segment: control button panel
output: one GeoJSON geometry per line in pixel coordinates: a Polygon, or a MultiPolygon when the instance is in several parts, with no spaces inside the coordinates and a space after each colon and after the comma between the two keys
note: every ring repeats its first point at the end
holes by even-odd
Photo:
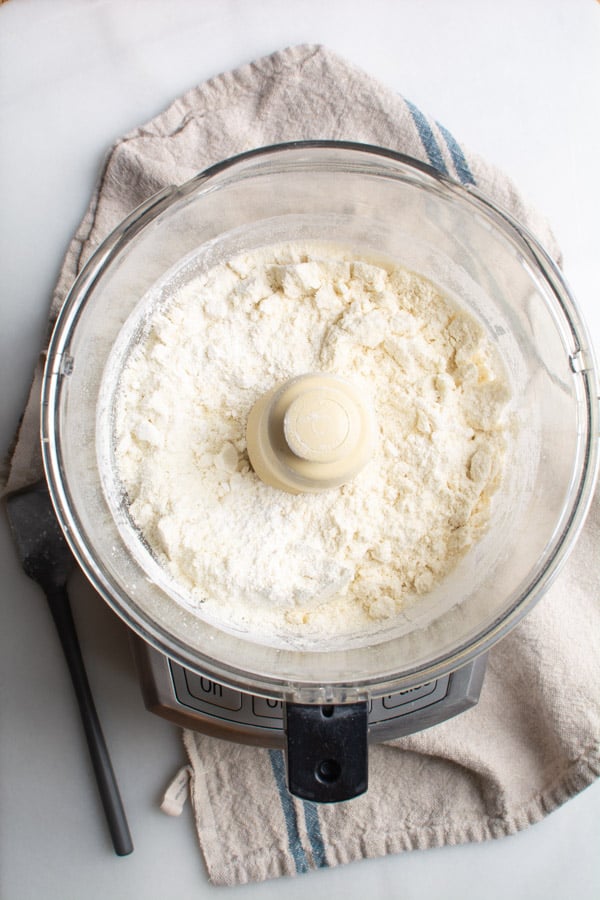
{"type": "MultiPolygon", "coordinates": [[[[170,665],[177,701],[191,710],[231,721],[243,723],[260,728],[283,729],[283,703],[279,700],[248,695],[220,684],[205,676],[198,675],[171,662],[170,665]]],[[[368,708],[369,725],[374,725],[404,717],[437,703],[445,698],[448,691],[449,675],[435,681],[369,701],[368,708]]]]}
{"type": "MultiPolygon", "coordinates": [[[[205,675],[200,675],[185,668],[140,639],[135,637],[133,644],[145,704],[149,710],[184,727],[215,736],[263,746],[285,747],[284,721],[285,705],[281,700],[259,697],[225,686],[205,675]]],[[[370,742],[384,741],[410,734],[446,720],[475,705],[479,698],[487,660],[484,654],[464,664],[460,669],[434,680],[371,700],[368,705],[368,738],[370,742]]]]}

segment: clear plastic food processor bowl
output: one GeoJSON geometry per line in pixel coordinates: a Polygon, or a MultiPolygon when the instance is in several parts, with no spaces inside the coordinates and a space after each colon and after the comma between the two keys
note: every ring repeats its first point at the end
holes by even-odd
{"type": "Polygon", "coordinates": [[[473,189],[459,186],[418,162],[392,152],[361,145],[319,142],[283,145],[248,153],[213,167],[179,187],[168,187],[133,212],[100,246],[77,279],[62,310],[50,345],[43,389],[43,451],[48,481],[61,524],[84,571],[109,604],[142,638],[184,666],[251,693],[302,702],[340,702],[397,691],[446,674],[480,654],[508,632],[541,596],[560,568],[583,523],[593,490],[598,455],[597,386],[591,348],[582,320],[557,267],[529,232],[473,189]],[[111,474],[102,471],[101,392],[107,362],[130,314],[150,290],[168,293],[204,266],[269,243],[298,239],[334,240],[368,254],[382,254],[429,279],[480,321],[504,362],[513,393],[509,412],[513,428],[502,485],[494,500],[490,530],[443,583],[413,605],[399,621],[368,633],[306,647],[288,639],[272,647],[241,631],[220,629],[176,598],[143,547],[131,541],[117,488],[111,493],[111,474]]]}

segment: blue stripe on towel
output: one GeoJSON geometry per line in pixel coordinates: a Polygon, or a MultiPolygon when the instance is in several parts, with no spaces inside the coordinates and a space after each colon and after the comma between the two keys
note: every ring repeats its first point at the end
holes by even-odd
{"type": "Polygon", "coordinates": [[[430,163],[435,168],[442,174],[447,175],[449,174],[440,149],[430,125],[427,119],[421,111],[412,103],[404,98],[414,122],[430,163]]]}
{"type": "Polygon", "coordinates": [[[283,814],[287,830],[289,850],[294,860],[297,873],[303,873],[309,871],[309,864],[299,834],[295,808],[291,797],[287,789],[285,775],[285,765],[282,752],[278,750],[269,750],[269,756],[279,795],[283,814]]]}
{"type": "Polygon", "coordinates": [[[475,181],[461,147],[453,136],[444,126],[437,122],[437,126],[445,141],[452,158],[454,166],[461,183],[475,185],[475,181]]]}
{"type": "Polygon", "coordinates": [[[313,859],[315,866],[319,868],[328,866],[325,848],[321,831],[317,805],[306,801],[304,803],[304,812],[307,831],[312,850],[313,859]]]}

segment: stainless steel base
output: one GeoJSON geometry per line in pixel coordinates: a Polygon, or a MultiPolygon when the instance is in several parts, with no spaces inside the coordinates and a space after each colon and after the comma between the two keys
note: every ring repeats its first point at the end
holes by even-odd
{"type": "MultiPolygon", "coordinates": [[[[251,695],[220,684],[208,676],[201,676],[184,668],[136,637],[132,636],[134,655],[139,673],[144,703],[149,710],[181,726],[220,738],[259,746],[285,748],[285,702],[251,695]]],[[[455,672],[419,686],[370,700],[368,714],[368,739],[370,743],[388,740],[425,729],[448,719],[478,703],[488,656],[482,655],[455,672]]]]}

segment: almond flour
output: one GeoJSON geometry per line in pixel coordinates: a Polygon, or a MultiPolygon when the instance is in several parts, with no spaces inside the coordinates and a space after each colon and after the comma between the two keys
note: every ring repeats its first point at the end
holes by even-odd
{"type": "Polygon", "coordinates": [[[123,368],[116,397],[115,458],[131,517],[151,553],[168,574],[184,602],[223,627],[244,630],[266,641],[282,635],[352,635],[391,621],[446,576],[486,529],[491,499],[501,479],[506,437],[505,410],[510,394],[503,370],[482,327],[425,279],[395,265],[379,264],[324,245],[294,243],[263,248],[222,263],[182,287],[163,308],[149,310],[142,335],[123,368]],[[370,397],[379,430],[375,455],[350,484],[318,494],[289,494],[264,484],[251,469],[246,450],[245,427],[249,411],[259,396],[293,376],[316,371],[331,372],[353,381],[370,397]]]}

